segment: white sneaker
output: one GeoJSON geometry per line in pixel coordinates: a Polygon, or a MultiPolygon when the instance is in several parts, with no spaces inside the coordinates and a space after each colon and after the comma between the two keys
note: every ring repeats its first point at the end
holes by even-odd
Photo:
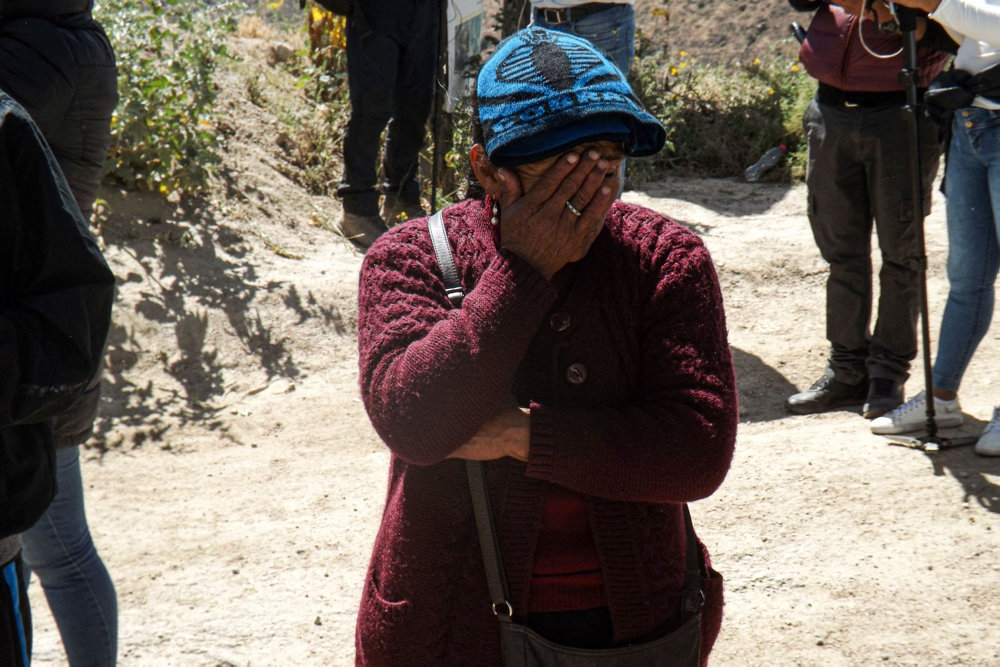
{"type": "MultiPolygon", "coordinates": [[[[927,410],[925,392],[921,391],[907,402],[894,410],[869,422],[873,434],[897,434],[912,431],[924,430],[926,426],[926,414],[927,410]]],[[[962,412],[957,399],[946,401],[934,397],[935,423],[940,428],[948,428],[960,426],[963,420],[962,412]]],[[[1000,434],[998,434],[998,443],[1000,443],[1000,434]]]]}
{"type": "Polygon", "coordinates": [[[1000,408],[995,408],[991,421],[986,426],[975,447],[975,452],[980,455],[987,456],[1000,456],[1000,408]]]}

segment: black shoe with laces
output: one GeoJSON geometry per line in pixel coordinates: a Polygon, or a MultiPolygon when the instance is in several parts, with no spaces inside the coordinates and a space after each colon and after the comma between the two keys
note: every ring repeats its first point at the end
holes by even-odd
{"type": "Polygon", "coordinates": [[[807,390],[790,396],[786,401],[786,407],[792,414],[811,414],[823,412],[836,408],[859,404],[866,398],[868,387],[865,382],[855,385],[847,384],[836,380],[832,372],[828,371],[807,390]]]}
{"type": "Polygon", "coordinates": [[[866,419],[875,419],[899,407],[903,402],[903,395],[901,383],[889,378],[873,378],[870,382],[867,396],[863,409],[863,414],[866,419]]]}

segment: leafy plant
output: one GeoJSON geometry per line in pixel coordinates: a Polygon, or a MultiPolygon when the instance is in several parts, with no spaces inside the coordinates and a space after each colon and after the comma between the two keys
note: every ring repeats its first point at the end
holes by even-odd
{"type": "Polygon", "coordinates": [[[682,50],[673,61],[663,52],[653,52],[649,43],[640,37],[638,67],[633,69],[633,88],[649,110],[661,120],[667,129],[668,145],[658,156],[628,161],[629,181],[634,185],[659,177],[666,170],[681,169],[690,174],[715,177],[737,176],[771,146],[783,144],[788,148],[787,159],[767,177],[772,180],[787,180],[800,175],[805,148],[801,127],[802,113],[815,88],[815,82],[805,74],[791,56],[764,63],[757,60],[750,64],[703,65],[682,50]]]}
{"type": "Polygon", "coordinates": [[[216,113],[213,106],[218,91],[213,78],[219,59],[227,57],[226,34],[234,28],[237,14],[242,5],[235,0],[223,0],[205,5],[178,0],[102,0],[95,14],[107,30],[118,60],[119,106],[112,120],[112,141],[105,170],[108,177],[132,189],[187,193],[202,189],[218,162],[223,138],[216,125],[216,113]]]}
{"type": "Polygon", "coordinates": [[[291,148],[288,152],[288,158],[298,171],[293,178],[314,194],[332,194],[336,189],[343,138],[350,112],[347,78],[345,18],[331,13],[312,2],[307,14],[308,54],[302,52],[291,69],[298,78],[298,86],[306,98],[309,110],[304,116],[288,122],[291,148]]]}

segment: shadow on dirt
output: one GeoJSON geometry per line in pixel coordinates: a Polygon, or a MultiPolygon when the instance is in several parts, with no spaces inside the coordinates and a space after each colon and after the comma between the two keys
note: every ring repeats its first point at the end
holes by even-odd
{"type": "Polygon", "coordinates": [[[210,327],[218,328],[221,315],[226,335],[237,337],[244,351],[268,378],[295,379],[301,375],[286,338],[278,336],[253,307],[256,298],[264,293],[282,294],[291,319],[320,318],[338,333],[348,332],[340,312],[320,305],[312,294],[301,295],[294,286],[275,282],[262,283],[253,266],[239,261],[250,251],[244,237],[217,223],[206,205],[186,203],[182,216],[157,194],[105,193],[109,214],[102,224],[102,236],[108,246],[116,246],[132,258],[127,268],[117,268],[119,283],[138,283],[142,295],[135,308],[136,314],[153,326],[174,330],[175,347],[157,350],[144,349],[147,338],[123,326],[124,317],[116,317],[108,341],[101,413],[91,444],[103,452],[116,447],[137,447],[153,441],[165,449],[172,448],[165,436],[171,424],[196,422],[227,437],[217,401],[225,392],[223,366],[211,341],[210,327]],[[155,386],[153,381],[137,382],[142,366],[157,366],[177,382],[171,387],[155,386]],[[116,425],[135,433],[127,444],[114,433],[116,425]]]}
{"type": "MultiPolygon", "coordinates": [[[[1000,457],[986,457],[975,454],[973,439],[971,444],[950,448],[934,453],[926,453],[936,476],[951,475],[963,488],[963,502],[976,503],[991,512],[1000,514],[1000,485],[995,480],[1000,479],[1000,457]]],[[[987,423],[966,415],[961,436],[978,436],[987,423]]],[[[944,434],[945,438],[952,434],[944,434]]]]}
{"type": "Polygon", "coordinates": [[[787,183],[747,183],[735,178],[699,179],[688,178],[680,179],[671,179],[669,175],[659,181],[636,188],[634,191],[650,197],[677,199],[697,205],[722,215],[738,217],[745,217],[767,212],[778,202],[785,198],[794,186],[787,183]]]}
{"type": "Polygon", "coordinates": [[[780,373],[755,355],[733,347],[732,351],[737,378],[737,387],[739,398],[739,422],[754,422],[769,421],[789,417],[784,405],[786,398],[798,389],[780,373]]]}
{"type": "Polygon", "coordinates": [[[951,475],[963,488],[963,502],[978,504],[988,511],[1000,514],[1000,485],[992,480],[1000,478],[1000,457],[986,457],[975,454],[974,446],[986,423],[967,414],[961,428],[942,430],[934,440],[938,451],[928,451],[928,438],[913,433],[896,436],[884,436],[887,444],[923,451],[931,465],[935,476],[951,475]]]}

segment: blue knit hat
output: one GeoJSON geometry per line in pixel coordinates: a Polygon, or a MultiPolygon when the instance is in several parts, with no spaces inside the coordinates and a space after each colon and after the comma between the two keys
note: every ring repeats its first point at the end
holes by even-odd
{"type": "Polygon", "coordinates": [[[503,41],[481,70],[477,82],[478,111],[488,157],[497,166],[511,166],[533,162],[562,152],[582,142],[606,139],[621,142],[628,156],[647,156],[658,152],[664,145],[666,133],[659,121],[645,109],[634,95],[624,75],[609,58],[587,40],[562,32],[533,27],[519,31],[503,41]]]}

